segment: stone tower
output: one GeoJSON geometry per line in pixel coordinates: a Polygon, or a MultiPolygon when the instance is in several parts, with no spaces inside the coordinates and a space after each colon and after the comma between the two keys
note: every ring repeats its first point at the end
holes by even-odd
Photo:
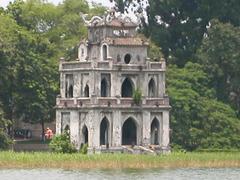
{"type": "Polygon", "coordinates": [[[129,150],[141,152],[151,147],[160,152],[169,152],[169,99],[165,92],[165,77],[166,65],[164,59],[158,62],[154,62],[149,59],[147,54],[148,42],[137,36],[136,32],[137,24],[132,22],[130,18],[120,16],[116,17],[114,13],[112,12],[103,18],[97,17],[93,17],[90,21],[86,21],[88,29],[88,36],[86,40],[80,42],[78,52],[78,59],[73,61],[64,61],[64,59],[60,59],[59,72],[60,70],[60,94],[56,101],[56,133],[59,134],[65,130],[69,130],[72,141],[79,150],[82,145],[88,143],[88,152],[112,152],[129,150]],[[141,93],[140,99],[132,97],[137,91],[141,93]]]}

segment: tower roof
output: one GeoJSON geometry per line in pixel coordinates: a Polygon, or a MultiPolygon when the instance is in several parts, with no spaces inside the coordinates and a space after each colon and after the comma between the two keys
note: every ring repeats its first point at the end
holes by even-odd
{"type": "Polygon", "coordinates": [[[99,27],[103,26],[118,27],[130,27],[135,28],[137,27],[139,23],[136,23],[132,21],[130,17],[121,15],[117,16],[116,15],[114,11],[110,11],[103,17],[97,16],[93,16],[89,21],[85,19],[86,15],[82,14],[81,15],[85,23],[88,27],[99,27]]]}

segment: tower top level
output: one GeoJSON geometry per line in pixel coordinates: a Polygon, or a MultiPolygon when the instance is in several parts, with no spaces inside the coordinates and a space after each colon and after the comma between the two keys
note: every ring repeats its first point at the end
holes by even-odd
{"type": "Polygon", "coordinates": [[[96,42],[100,42],[104,39],[108,37],[112,38],[127,37],[132,37],[136,36],[136,29],[139,24],[138,22],[133,22],[130,17],[121,15],[121,14],[117,16],[114,10],[111,11],[107,12],[103,17],[97,16],[92,17],[89,21],[87,20],[86,19],[86,15],[82,14],[82,17],[85,23],[88,28],[88,41],[93,43],[96,42]]]}
{"type": "Polygon", "coordinates": [[[146,64],[147,55],[148,41],[141,37],[137,36],[137,32],[136,29],[140,22],[140,15],[137,22],[133,22],[131,18],[127,16],[121,15],[116,15],[115,10],[109,10],[103,17],[95,16],[90,19],[91,20],[86,20],[86,15],[83,14],[81,15],[85,23],[88,28],[88,36],[86,40],[80,42],[78,54],[78,59],[81,61],[103,61],[107,60],[112,59],[114,64],[146,64]]]}

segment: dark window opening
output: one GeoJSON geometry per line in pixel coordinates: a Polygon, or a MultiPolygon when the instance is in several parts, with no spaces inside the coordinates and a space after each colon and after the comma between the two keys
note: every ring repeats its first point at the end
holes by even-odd
{"type": "Polygon", "coordinates": [[[104,45],[102,47],[102,51],[103,55],[102,53],[103,57],[103,60],[107,60],[107,47],[108,46],[104,45]]]}
{"type": "Polygon", "coordinates": [[[71,84],[68,91],[68,95],[70,95],[68,97],[72,98],[73,96],[73,86],[71,84]]]}
{"type": "Polygon", "coordinates": [[[89,86],[87,84],[84,89],[84,97],[89,97],[89,86]]]}
{"type": "Polygon", "coordinates": [[[83,140],[84,145],[85,144],[88,144],[88,130],[85,124],[82,130],[83,140]]]}
{"type": "Polygon", "coordinates": [[[159,135],[160,137],[159,128],[159,122],[155,117],[151,124],[151,144],[158,145],[159,145],[159,138],[160,140],[159,135]]]}
{"type": "Polygon", "coordinates": [[[109,123],[107,119],[105,118],[104,118],[101,123],[100,128],[100,145],[107,145],[109,142],[109,138],[108,140],[109,134],[109,123]]]}
{"type": "Polygon", "coordinates": [[[72,98],[73,96],[73,83],[74,85],[73,79],[73,75],[71,74],[66,74],[65,79],[65,97],[68,98],[72,98]]]}
{"type": "Polygon", "coordinates": [[[133,119],[132,118],[128,118],[124,123],[122,129],[122,145],[136,145],[137,143],[137,127],[133,119]]]}
{"type": "Polygon", "coordinates": [[[106,79],[104,77],[103,80],[101,82],[101,97],[107,97],[108,95],[108,84],[106,79]]]}
{"type": "Polygon", "coordinates": [[[133,93],[133,88],[134,90],[132,81],[128,78],[126,78],[123,83],[122,86],[121,91],[122,97],[132,97],[133,93]]]}
{"type": "Polygon", "coordinates": [[[155,81],[152,79],[151,79],[148,84],[148,97],[156,97],[156,88],[155,81]]]}
{"type": "Polygon", "coordinates": [[[131,60],[131,55],[130,54],[126,54],[124,58],[124,62],[127,64],[129,64],[131,60]]]}

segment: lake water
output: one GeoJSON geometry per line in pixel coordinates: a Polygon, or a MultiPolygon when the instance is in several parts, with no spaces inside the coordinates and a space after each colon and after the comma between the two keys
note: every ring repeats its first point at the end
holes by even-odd
{"type": "Polygon", "coordinates": [[[89,180],[97,179],[102,180],[107,179],[122,180],[127,180],[132,179],[136,180],[143,179],[155,180],[153,179],[176,180],[185,180],[189,179],[198,180],[240,180],[240,168],[201,168],[197,169],[193,168],[188,168],[184,169],[166,169],[136,170],[74,170],[46,169],[34,169],[30,170],[22,169],[0,169],[0,180],[76,180],[80,179],[89,180]]]}

